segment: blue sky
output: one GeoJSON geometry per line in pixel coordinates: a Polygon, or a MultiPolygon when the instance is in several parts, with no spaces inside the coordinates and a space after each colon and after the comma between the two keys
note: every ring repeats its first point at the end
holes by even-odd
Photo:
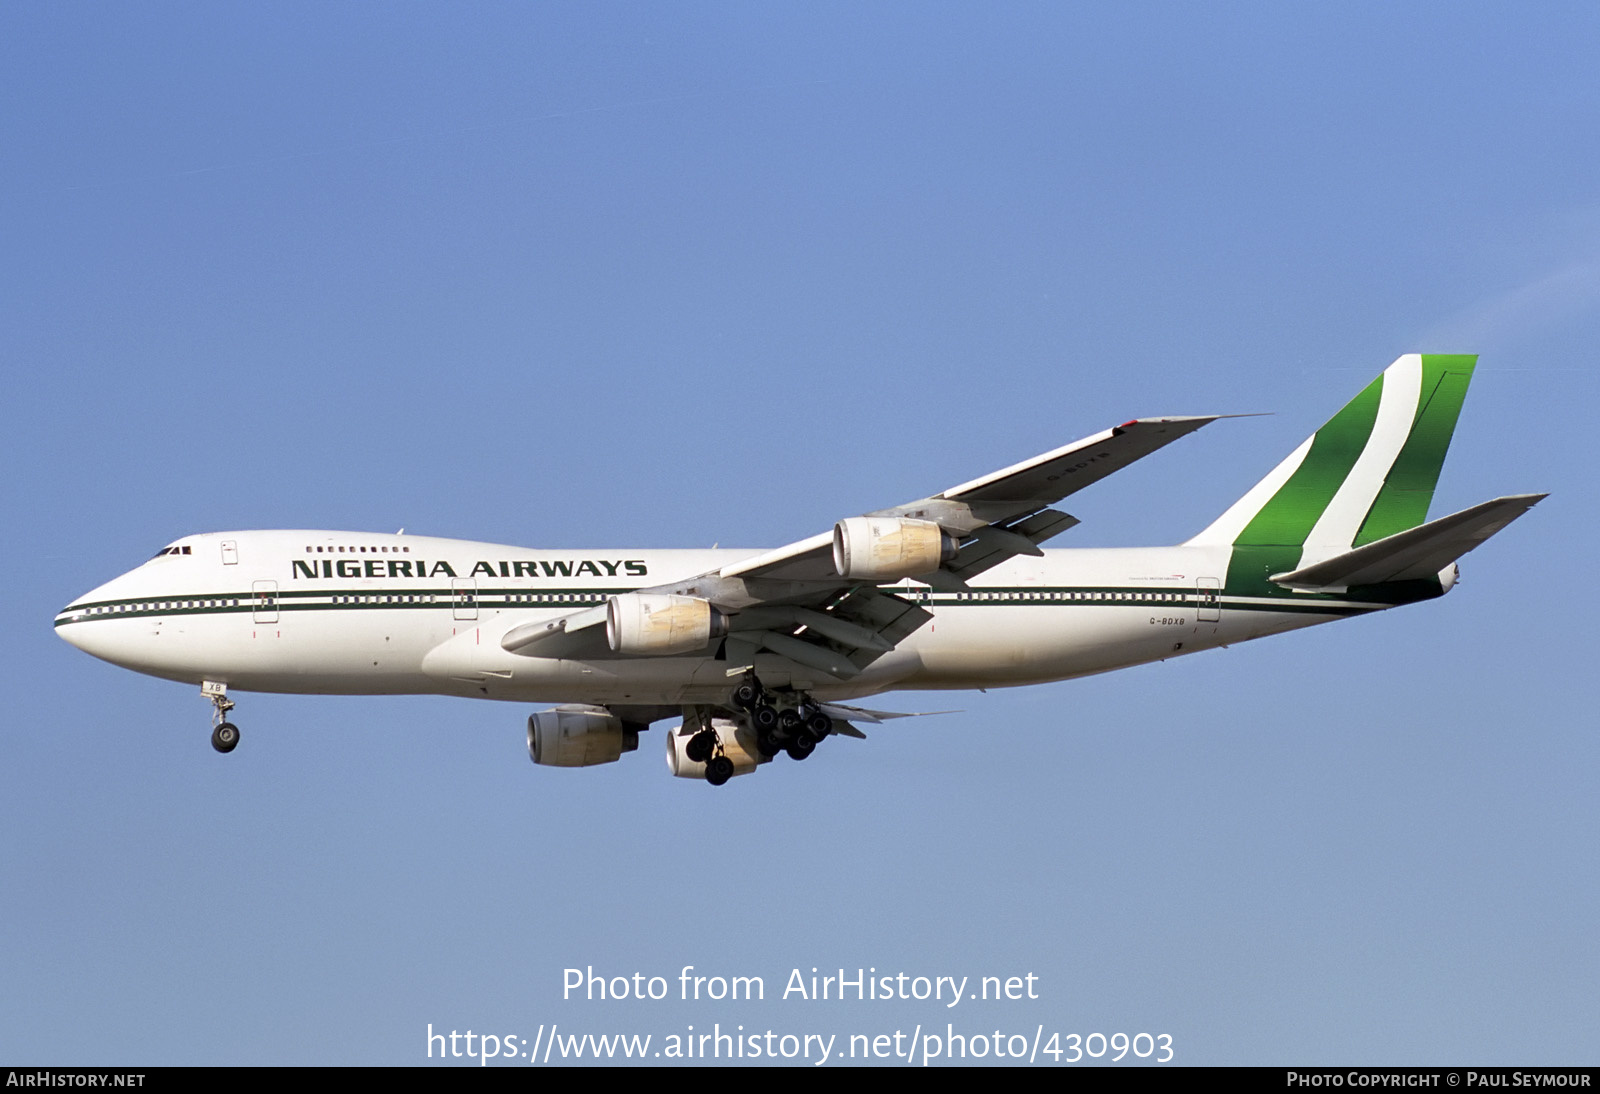
{"type": "Polygon", "coordinates": [[[0,1062],[77,1064],[425,1063],[427,1030],[683,1033],[687,1027],[877,1035],[927,1024],[1020,1033],[1167,1032],[1185,1063],[1595,1063],[1598,873],[1588,553],[1597,533],[1592,414],[1600,272],[1598,14],[1586,5],[500,5],[12,5],[0,12],[0,311],[6,556],[17,579],[0,602],[6,710],[0,731],[0,1062]],[[1273,411],[1216,425],[1073,499],[1065,546],[1174,543],[1197,531],[1401,352],[1482,354],[1433,512],[1533,490],[1553,497],[1464,563],[1462,585],[1443,602],[1084,681],[985,694],[891,696],[880,705],[961,712],[885,728],[714,791],[666,776],[658,731],[621,764],[583,771],[534,768],[523,750],[524,707],[429,698],[240,697],[241,749],[217,757],[199,695],[88,659],[50,633],[53,611],[184,533],[265,526],[408,531],[542,547],[778,545],[1144,414],[1273,411]],[[950,1011],[925,1003],[808,1004],[776,998],[793,968],[1039,978],[1040,998],[950,1011]],[[576,1002],[560,998],[564,968],[676,977],[680,967],[767,980],[762,1004],[576,1002]]]}

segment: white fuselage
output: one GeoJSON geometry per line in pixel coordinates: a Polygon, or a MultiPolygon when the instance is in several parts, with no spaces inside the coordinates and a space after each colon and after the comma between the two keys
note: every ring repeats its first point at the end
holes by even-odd
{"type": "MultiPolygon", "coordinates": [[[[150,561],[79,598],[55,619],[61,637],[99,658],[143,673],[195,684],[210,680],[238,690],[325,694],[441,694],[536,702],[671,704],[724,702],[730,686],[727,662],[717,659],[717,642],[692,655],[573,658],[503,650],[500,640],[513,626],[575,613],[619,593],[692,577],[753,555],[745,550],[536,550],[431,537],[318,531],[253,531],[187,536],[150,561]]],[[[890,590],[932,612],[934,618],[847,682],[761,653],[755,668],[768,685],[798,687],[826,700],[850,699],[894,689],[939,689],[1023,685],[1103,672],[1275,633],[1386,605],[1349,603],[1334,611],[1298,611],[1280,602],[1224,594],[1229,546],[1183,546],[1159,548],[1057,550],[1011,560],[982,575],[964,592],[935,591],[909,580],[890,590]]]]}

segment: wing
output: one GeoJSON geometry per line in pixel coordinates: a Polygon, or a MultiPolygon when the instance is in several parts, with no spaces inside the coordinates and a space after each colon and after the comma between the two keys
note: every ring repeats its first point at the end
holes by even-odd
{"type": "MultiPolygon", "coordinates": [[[[1141,418],[921,499],[838,522],[835,529],[691,578],[625,595],[656,598],[655,628],[665,634],[688,601],[707,604],[723,622],[721,651],[733,676],[750,667],[759,651],[838,679],[853,677],[932,617],[921,606],[887,588],[909,579],[938,588],[964,588],[968,579],[1018,555],[1042,555],[1039,544],[1078,523],[1076,518],[1051,508],[1055,503],[1217,419],[1217,416],[1141,418]]],[[[535,656],[606,656],[607,605],[515,628],[502,639],[504,649],[535,656]]],[[[611,650],[611,654],[690,652],[663,645],[655,649],[611,650]]]]}
{"type": "MultiPolygon", "coordinates": [[[[1039,555],[1038,544],[1078,523],[1076,518],[1049,509],[1053,504],[1213,421],[1219,416],[1139,419],[905,505],[869,513],[867,517],[920,520],[935,523],[948,532],[965,538],[956,557],[917,577],[949,575],[972,576],[1019,554],[1039,555]]],[[[722,569],[720,577],[773,581],[840,582],[834,558],[836,531],[820,534],[722,569]]]]}

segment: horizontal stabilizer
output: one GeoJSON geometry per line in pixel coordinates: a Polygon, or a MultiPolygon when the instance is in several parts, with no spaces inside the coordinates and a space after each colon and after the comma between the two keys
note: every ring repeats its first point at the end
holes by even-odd
{"type": "Polygon", "coordinates": [[[958,713],[954,711],[916,712],[893,712],[873,710],[834,703],[821,703],[818,708],[833,720],[833,729],[834,733],[866,740],[866,734],[853,724],[852,720],[880,724],[886,720],[899,718],[924,716],[935,714],[958,713]]]}
{"type": "Polygon", "coordinates": [[[921,712],[900,712],[884,711],[855,707],[838,703],[823,703],[818,706],[823,712],[836,719],[847,718],[876,724],[892,719],[929,716],[943,714],[960,713],[956,710],[921,712]]]}
{"type": "Polygon", "coordinates": [[[1400,532],[1295,571],[1272,575],[1271,580],[1279,585],[1303,591],[1337,590],[1354,586],[1430,578],[1525,513],[1547,495],[1533,494],[1498,498],[1400,532]]]}

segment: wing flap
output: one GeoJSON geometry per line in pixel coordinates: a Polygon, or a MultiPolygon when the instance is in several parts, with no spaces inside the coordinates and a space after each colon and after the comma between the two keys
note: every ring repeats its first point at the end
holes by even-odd
{"type": "Polygon", "coordinates": [[[955,559],[945,565],[944,570],[964,580],[993,568],[1018,555],[1039,556],[1043,553],[1038,544],[1081,523],[1077,518],[1053,509],[1046,509],[1005,527],[991,525],[974,530],[971,539],[962,546],[955,559]]]}
{"type": "MultiPolygon", "coordinates": [[[[831,610],[840,617],[858,624],[876,634],[883,646],[890,650],[933,618],[932,613],[904,598],[875,588],[863,587],[851,591],[838,601],[831,610]]],[[[878,644],[859,646],[849,651],[854,663],[863,668],[887,651],[878,644]]]]}
{"type": "Polygon", "coordinates": [[[745,610],[734,617],[733,627],[723,648],[731,674],[753,663],[756,652],[766,650],[798,665],[841,679],[852,678],[933,617],[930,613],[904,599],[870,588],[859,588],[839,598],[823,612],[794,605],[763,606],[745,610]]]}
{"type": "Polygon", "coordinates": [[[800,665],[825,673],[838,679],[848,679],[857,675],[859,670],[843,655],[826,645],[809,642],[794,636],[771,631],[748,631],[748,638],[764,648],[800,665]]]}
{"type": "Polygon", "coordinates": [[[760,607],[747,610],[735,616],[735,630],[756,629],[768,629],[777,626],[802,626],[845,646],[866,647],[885,652],[893,648],[892,644],[880,637],[873,628],[859,625],[836,614],[792,605],[760,607]]]}

